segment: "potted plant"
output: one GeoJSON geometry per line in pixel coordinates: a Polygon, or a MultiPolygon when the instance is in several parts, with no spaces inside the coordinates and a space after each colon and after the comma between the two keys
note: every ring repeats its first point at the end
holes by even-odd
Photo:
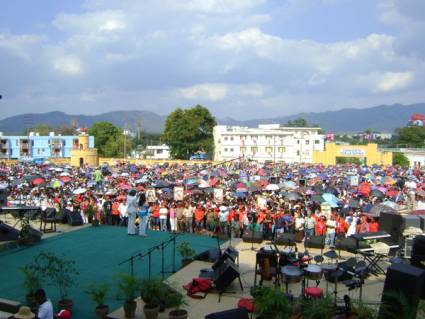
{"type": "Polygon", "coordinates": [[[194,249],[192,249],[189,243],[185,241],[184,241],[177,246],[177,250],[180,255],[181,255],[182,259],[182,263],[183,267],[186,266],[193,261],[193,258],[196,253],[194,249]]]}
{"type": "Polygon", "coordinates": [[[254,305],[255,313],[259,319],[287,319],[291,318],[293,313],[293,309],[291,304],[282,291],[276,288],[270,287],[256,287],[251,290],[251,293],[254,299],[254,305]]]}
{"type": "Polygon", "coordinates": [[[320,298],[303,299],[300,304],[299,313],[303,319],[330,319],[335,317],[335,312],[334,305],[332,299],[328,294],[320,298]]]}
{"type": "Polygon", "coordinates": [[[109,312],[109,306],[105,304],[105,298],[108,292],[108,287],[106,284],[100,283],[93,283],[88,287],[88,291],[87,292],[92,300],[96,305],[96,314],[97,318],[105,318],[106,316],[109,312]]]}
{"type": "Polygon", "coordinates": [[[187,319],[188,315],[188,311],[184,309],[180,309],[183,305],[187,305],[184,295],[177,291],[172,293],[168,296],[169,305],[174,308],[174,309],[169,312],[169,319],[187,319]]]}
{"type": "Polygon", "coordinates": [[[162,294],[164,290],[162,282],[159,280],[153,279],[155,280],[143,280],[141,284],[141,297],[145,304],[143,308],[143,311],[147,319],[157,319],[160,308],[160,299],[162,294]]]}
{"type": "Polygon", "coordinates": [[[31,307],[31,308],[36,306],[37,304],[35,296],[35,291],[41,287],[40,280],[40,275],[34,268],[33,270],[32,264],[28,264],[23,267],[19,268],[19,270],[23,273],[24,277],[24,281],[23,283],[25,287],[27,292],[26,297],[26,302],[27,306],[31,307]]]}
{"type": "Polygon", "coordinates": [[[19,233],[18,242],[22,245],[26,246],[30,246],[34,244],[35,241],[34,236],[32,236],[30,224],[29,220],[27,217],[23,217],[21,221],[21,225],[22,225],[21,229],[19,233]]]}
{"type": "Polygon", "coordinates": [[[136,300],[135,302],[136,295],[139,290],[141,286],[141,281],[137,278],[128,274],[118,274],[118,289],[119,293],[122,293],[125,297],[124,310],[126,318],[134,318],[137,305],[136,300]]]}
{"type": "Polygon", "coordinates": [[[360,300],[357,300],[353,302],[352,307],[352,316],[349,316],[349,318],[364,319],[373,319],[377,318],[378,313],[376,307],[370,306],[366,304],[360,300]]]}
{"type": "Polygon", "coordinates": [[[70,288],[75,285],[75,277],[79,274],[75,266],[75,261],[67,259],[50,252],[41,252],[34,259],[33,269],[40,273],[42,280],[50,285],[54,286],[58,289],[60,298],[59,303],[59,309],[66,309],[72,312],[72,307],[73,303],[71,299],[69,299],[68,294],[70,288]]]}

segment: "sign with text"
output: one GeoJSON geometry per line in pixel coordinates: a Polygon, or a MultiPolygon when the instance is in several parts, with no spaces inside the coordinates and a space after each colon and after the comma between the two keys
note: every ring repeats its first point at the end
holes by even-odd
{"type": "Polygon", "coordinates": [[[339,155],[346,156],[355,156],[364,157],[365,155],[365,151],[362,149],[341,149],[339,153],[339,155]]]}

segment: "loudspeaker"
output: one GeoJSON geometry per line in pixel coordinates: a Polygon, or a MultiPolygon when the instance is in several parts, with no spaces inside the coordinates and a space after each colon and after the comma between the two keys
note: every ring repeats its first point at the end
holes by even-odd
{"type": "Polygon", "coordinates": [[[421,235],[415,237],[413,243],[411,257],[411,265],[424,269],[425,269],[425,236],[421,235]]]}
{"type": "Polygon", "coordinates": [[[357,243],[356,239],[351,237],[347,237],[339,238],[337,236],[335,244],[335,249],[338,250],[343,250],[348,252],[352,252],[352,253],[356,252],[357,248],[357,243]]]}
{"type": "Polygon", "coordinates": [[[215,269],[214,274],[214,283],[217,289],[222,292],[237,278],[241,276],[240,275],[239,271],[233,262],[228,259],[227,259],[217,268],[215,269]]]}
{"type": "Polygon", "coordinates": [[[402,215],[402,232],[409,227],[421,228],[421,223],[420,218],[416,215],[402,215]]]}
{"type": "Polygon", "coordinates": [[[204,318],[207,319],[249,319],[248,311],[244,308],[238,308],[236,309],[227,310],[223,311],[209,314],[204,318]]]}
{"type": "Polygon", "coordinates": [[[19,230],[16,229],[0,221],[0,241],[9,241],[18,240],[19,236],[19,230]]]}
{"type": "Polygon", "coordinates": [[[296,234],[288,233],[276,233],[275,236],[275,243],[278,245],[292,246],[295,245],[296,238],[296,234]]]}
{"type": "Polygon", "coordinates": [[[380,230],[380,231],[384,231],[391,235],[391,239],[390,240],[391,242],[399,245],[400,247],[402,244],[402,219],[401,215],[388,212],[381,212],[379,220],[380,230]]]}
{"type": "Polygon", "coordinates": [[[263,236],[261,232],[251,231],[253,230],[249,230],[245,231],[242,238],[243,240],[243,242],[254,243],[262,243],[263,239],[263,236]]]}
{"type": "Polygon", "coordinates": [[[211,262],[216,262],[220,257],[220,251],[218,248],[214,248],[203,252],[194,257],[195,260],[211,262]]]}
{"type": "Polygon", "coordinates": [[[37,241],[37,242],[41,240],[43,233],[31,227],[30,230],[30,232],[35,241],[37,241]]]}
{"type": "MultiPolygon", "coordinates": [[[[406,306],[410,309],[417,309],[419,298],[424,297],[425,277],[425,270],[407,264],[399,263],[393,263],[387,270],[381,302],[381,305],[379,313],[379,318],[388,318],[388,314],[391,313],[396,318],[406,314],[406,306]],[[403,303],[407,303],[407,305],[403,305],[403,303]]],[[[411,319],[416,318],[416,311],[412,311],[411,319]]],[[[403,318],[407,318],[404,315],[403,318]]]]}
{"type": "Polygon", "coordinates": [[[404,252],[404,258],[411,258],[412,254],[413,244],[414,238],[410,237],[405,237],[404,240],[404,250],[403,248],[404,252]]]}
{"type": "Polygon", "coordinates": [[[0,207],[7,206],[7,201],[8,193],[6,189],[0,189],[0,207]]]}
{"type": "Polygon", "coordinates": [[[212,266],[212,269],[215,270],[218,268],[229,259],[232,263],[235,263],[235,261],[239,254],[238,251],[231,247],[228,247],[221,255],[212,266]]]}
{"type": "Polygon", "coordinates": [[[325,236],[307,236],[305,239],[304,243],[304,247],[307,248],[311,248],[324,249],[325,247],[325,236]]]}
{"type": "Polygon", "coordinates": [[[44,213],[45,213],[46,218],[50,219],[55,218],[56,214],[56,209],[54,208],[47,208],[44,213]]]}
{"type": "Polygon", "coordinates": [[[68,214],[68,224],[72,226],[76,226],[83,225],[83,220],[81,215],[80,212],[76,211],[70,211],[68,214]]]}
{"type": "Polygon", "coordinates": [[[68,216],[70,212],[70,210],[63,208],[60,212],[56,219],[56,221],[63,224],[67,224],[68,222],[68,216]]]}

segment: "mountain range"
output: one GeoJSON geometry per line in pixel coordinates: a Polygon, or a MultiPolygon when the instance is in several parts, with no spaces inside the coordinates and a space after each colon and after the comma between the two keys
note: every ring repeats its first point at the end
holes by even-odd
{"type": "MultiPolygon", "coordinates": [[[[413,113],[425,113],[425,103],[407,105],[398,104],[388,105],[383,105],[366,108],[347,108],[335,111],[302,113],[286,116],[278,116],[274,118],[262,119],[255,119],[243,121],[231,118],[217,119],[218,124],[225,125],[235,125],[251,127],[255,127],[261,124],[268,124],[272,123],[281,124],[286,124],[289,120],[293,120],[299,118],[304,118],[310,124],[317,124],[326,131],[330,132],[341,133],[357,132],[369,129],[381,132],[392,132],[397,128],[405,126],[413,113]]],[[[4,134],[21,134],[25,129],[33,127],[38,124],[46,124],[52,126],[70,125],[72,122],[76,122],[80,127],[90,127],[94,122],[104,121],[108,121],[119,127],[134,130],[139,127],[145,132],[154,133],[159,133],[163,131],[165,123],[166,117],[149,111],[135,111],[117,111],[105,113],[97,115],[72,115],[61,112],[54,112],[27,114],[17,115],[0,120],[0,131],[4,134]]]]}

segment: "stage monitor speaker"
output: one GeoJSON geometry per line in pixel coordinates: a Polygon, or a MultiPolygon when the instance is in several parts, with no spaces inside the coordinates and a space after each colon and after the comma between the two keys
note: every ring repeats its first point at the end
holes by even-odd
{"type": "Polygon", "coordinates": [[[401,248],[402,244],[402,223],[403,223],[401,215],[388,212],[381,212],[379,220],[380,230],[380,231],[384,231],[391,235],[391,237],[390,241],[395,244],[398,244],[401,248]]]}
{"type": "Polygon", "coordinates": [[[415,215],[402,215],[402,232],[406,229],[410,227],[421,228],[421,222],[419,216],[415,215]]]}
{"type": "Polygon", "coordinates": [[[71,211],[67,209],[63,208],[58,215],[56,219],[56,221],[62,224],[67,224],[68,222],[68,216],[71,211]]]}
{"type": "Polygon", "coordinates": [[[239,308],[235,309],[227,310],[223,311],[209,314],[204,318],[207,319],[249,319],[249,315],[247,310],[244,308],[239,308]]]}
{"type": "Polygon", "coordinates": [[[356,239],[351,237],[347,237],[339,238],[337,236],[335,244],[335,249],[337,250],[341,250],[353,253],[355,253],[357,249],[357,243],[356,239]]]}
{"type": "Polygon", "coordinates": [[[18,240],[19,236],[19,230],[16,229],[2,222],[0,222],[0,241],[11,241],[18,240]]]}
{"type": "Polygon", "coordinates": [[[215,270],[220,267],[224,263],[228,260],[229,260],[233,263],[235,263],[236,258],[239,256],[239,252],[232,247],[228,247],[218,258],[212,266],[212,269],[215,270]]]}
{"type": "Polygon", "coordinates": [[[304,247],[307,248],[325,249],[325,236],[307,236],[305,239],[304,243],[304,247]]]}
{"type": "Polygon", "coordinates": [[[8,193],[7,189],[0,189],[0,207],[6,207],[7,205],[7,201],[8,193]]]}
{"type": "Polygon", "coordinates": [[[243,242],[254,243],[262,243],[263,239],[263,235],[261,232],[251,231],[253,230],[249,230],[245,231],[242,238],[243,240],[243,242]]]}
{"type": "Polygon", "coordinates": [[[68,214],[68,224],[72,226],[76,226],[83,225],[83,220],[81,215],[80,212],[76,211],[77,212],[71,211],[68,214]]]}
{"type": "MultiPolygon", "coordinates": [[[[387,272],[383,290],[379,315],[379,319],[388,318],[388,314],[394,315],[394,319],[398,317],[409,318],[405,316],[407,308],[416,310],[419,302],[419,299],[424,297],[425,283],[425,270],[403,263],[393,263],[387,270],[387,272]]],[[[413,311],[410,319],[416,319],[416,311],[413,311]]]]}
{"type": "Polygon", "coordinates": [[[424,269],[425,269],[425,236],[421,235],[415,237],[413,243],[411,259],[411,265],[424,269]]]}
{"type": "Polygon", "coordinates": [[[195,256],[194,259],[200,261],[212,262],[216,262],[220,257],[220,250],[217,248],[212,248],[214,249],[207,250],[195,256]]]}
{"type": "Polygon", "coordinates": [[[277,245],[294,246],[296,242],[296,234],[290,233],[276,233],[275,236],[275,240],[274,240],[277,245]]]}
{"type": "Polygon", "coordinates": [[[216,288],[221,292],[225,291],[225,290],[236,278],[240,277],[240,275],[239,271],[235,265],[231,260],[228,259],[222,263],[219,267],[214,270],[214,283],[216,288]]]}

